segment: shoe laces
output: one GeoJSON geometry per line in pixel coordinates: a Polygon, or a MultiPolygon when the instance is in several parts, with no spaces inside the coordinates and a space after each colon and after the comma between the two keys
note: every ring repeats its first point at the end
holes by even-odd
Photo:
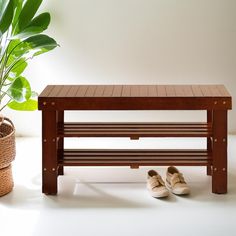
{"type": "Polygon", "coordinates": [[[171,184],[172,188],[175,184],[179,183],[181,183],[185,184],[186,182],[185,181],[182,173],[174,173],[171,178],[171,184]]]}
{"type": "Polygon", "coordinates": [[[150,183],[153,188],[156,187],[163,185],[161,186],[165,186],[165,184],[160,175],[155,175],[151,177],[149,181],[150,181],[150,183]]]}

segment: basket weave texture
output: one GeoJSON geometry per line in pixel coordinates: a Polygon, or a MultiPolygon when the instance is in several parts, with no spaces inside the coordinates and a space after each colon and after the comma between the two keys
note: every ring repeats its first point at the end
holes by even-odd
{"type": "Polygon", "coordinates": [[[15,129],[13,124],[11,120],[7,118],[4,117],[2,123],[0,123],[0,169],[4,168],[10,165],[10,164],[15,158],[16,153],[15,142],[15,129]]]}
{"type": "Polygon", "coordinates": [[[8,193],[12,191],[14,185],[12,173],[12,169],[11,165],[8,166],[2,169],[0,169],[0,196],[6,195],[8,193]]]}

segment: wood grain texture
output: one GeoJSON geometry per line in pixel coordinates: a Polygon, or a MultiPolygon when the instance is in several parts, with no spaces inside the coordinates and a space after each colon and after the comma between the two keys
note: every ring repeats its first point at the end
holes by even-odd
{"type": "Polygon", "coordinates": [[[136,169],[140,166],[178,165],[187,166],[207,166],[207,174],[212,176],[212,193],[227,193],[227,110],[232,109],[232,99],[229,93],[223,85],[48,85],[39,96],[39,109],[42,110],[43,154],[42,162],[43,170],[43,192],[47,194],[57,194],[57,175],[64,173],[63,166],[129,166],[136,169]],[[207,138],[207,150],[168,150],[146,149],[142,150],[138,149],[129,150],[125,149],[108,150],[102,149],[97,150],[89,149],[91,150],[64,149],[64,137],[128,137],[132,139],[138,139],[142,137],[203,137],[207,138]],[[124,123],[112,122],[108,123],[100,122],[91,123],[85,122],[64,122],[64,111],[67,110],[207,110],[207,116],[206,122],[164,122],[160,123],[154,122],[145,123],[139,122],[128,122],[124,123]]]}
{"type": "Polygon", "coordinates": [[[39,109],[60,110],[210,110],[217,109],[219,110],[232,108],[232,99],[231,97],[223,85],[55,85],[51,85],[46,87],[39,97],[39,109]]]}

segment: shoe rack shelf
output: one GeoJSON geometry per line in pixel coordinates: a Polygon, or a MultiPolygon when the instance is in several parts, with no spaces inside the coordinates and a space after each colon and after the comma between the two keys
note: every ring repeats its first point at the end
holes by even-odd
{"type": "Polygon", "coordinates": [[[207,174],[212,176],[212,193],[227,193],[227,111],[232,108],[232,100],[230,95],[223,85],[48,85],[39,96],[39,108],[42,112],[42,172],[43,182],[42,191],[46,194],[57,194],[57,179],[58,175],[64,175],[64,166],[129,166],[136,169],[140,166],[165,166],[170,165],[193,166],[207,166],[207,174]],[[206,110],[206,122],[184,122],[140,123],[135,122],[125,123],[104,122],[106,123],[70,122],[64,122],[64,112],[68,110],[82,111],[121,110],[180,110],[206,110]],[[136,140],[140,138],[150,137],[154,138],[177,137],[193,138],[195,137],[206,138],[207,142],[206,149],[129,149],[64,149],[64,139],[73,137],[80,138],[109,137],[121,137],[136,140]]]}

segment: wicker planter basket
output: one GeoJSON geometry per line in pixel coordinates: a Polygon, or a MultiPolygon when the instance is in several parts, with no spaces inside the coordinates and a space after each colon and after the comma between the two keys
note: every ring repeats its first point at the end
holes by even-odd
{"type": "Polygon", "coordinates": [[[6,195],[8,193],[12,191],[14,184],[13,180],[12,171],[11,165],[9,165],[9,166],[2,169],[0,169],[0,196],[6,195]]]}
{"type": "Polygon", "coordinates": [[[16,151],[15,146],[15,129],[13,124],[11,120],[7,118],[4,118],[0,117],[0,169],[4,168],[10,165],[10,164],[15,158],[16,151]]]}
{"type": "Polygon", "coordinates": [[[12,170],[11,163],[15,158],[16,151],[15,148],[15,129],[13,124],[11,120],[7,118],[2,118],[4,117],[0,116],[0,196],[2,196],[12,191],[14,183],[13,182],[12,170]]]}

